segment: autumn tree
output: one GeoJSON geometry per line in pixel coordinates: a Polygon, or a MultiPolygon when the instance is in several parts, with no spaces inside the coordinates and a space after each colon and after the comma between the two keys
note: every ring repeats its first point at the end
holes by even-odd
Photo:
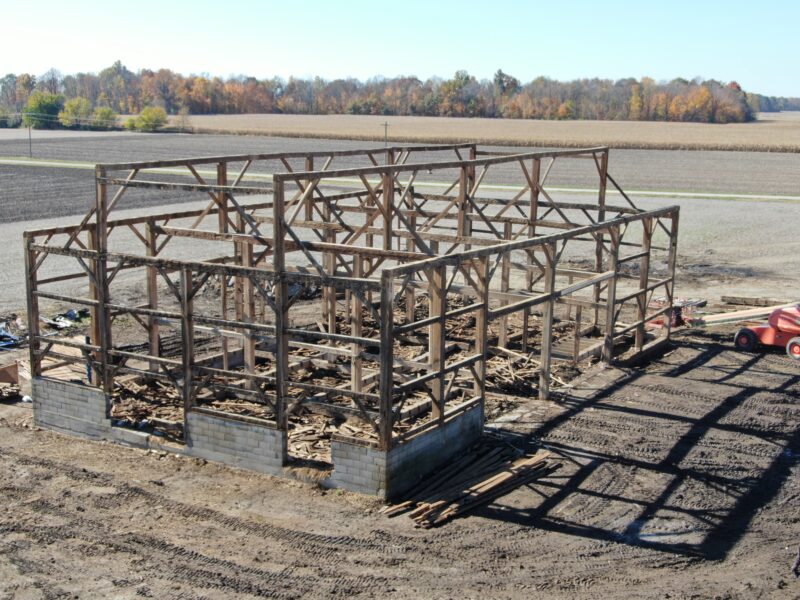
{"type": "Polygon", "coordinates": [[[111,129],[117,124],[118,115],[109,107],[97,107],[92,114],[92,127],[96,129],[111,129]]]}
{"type": "Polygon", "coordinates": [[[58,114],[58,121],[65,127],[88,127],[92,112],[92,106],[87,98],[77,97],[66,101],[63,108],[58,114]]]}
{"type": "Polygon", "coordinates": [[[141,112],[133,121],[133,126],[136,130],[144,132],[153,132],[166,125],[168,118],[166,111],[160,107],[146,107],[141,112]]]}
{"type": "Polygon", "coordinates": [[[64,105],[64,97],[60,95],[43,92],[36,90],[29,97],[24,109],[23,118],[23,125],[37,129],[52,129],[58,126],[58,116],[64,105]]]}

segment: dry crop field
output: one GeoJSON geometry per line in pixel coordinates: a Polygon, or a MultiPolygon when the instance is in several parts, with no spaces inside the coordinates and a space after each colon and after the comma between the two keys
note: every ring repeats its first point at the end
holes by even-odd
{"type": "MultiPolygon", "coordinates": [[[[257,133],[262,135],[312,137],[340,139],[384,140],[383,123],[389,123],[388,134],[390,140],[438,143],[475,141],[485,144],[515,144],[544,147],[575,147],[606,145],[619,148],[737,150],[800,152],[800,112],[762,113],[757,122],[727,125],[688,123],[605,121],[558,121],[470,118],[373,116],[355,115],[281,115],[277,114],[192,116],[188,118],[188,126],[199,132],[214,133],[257,133]]],[[[179,124],[176,117],[172,124],[179,124]]]]}

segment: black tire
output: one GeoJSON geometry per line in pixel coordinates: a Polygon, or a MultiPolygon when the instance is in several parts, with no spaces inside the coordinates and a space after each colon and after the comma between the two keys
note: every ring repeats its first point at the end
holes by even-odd
{"type": "Polygon", "coordinates": [[[795,360],[800,361],[800,337],[796,337],[789,340],[786,347],[786,351],[788,356],[795,360]]]}
{"type": "Polygon", "coordinates": [[[756,334],[752,330],[745,328],[738,330],[734,337],[734,343],[737,349],[749,352],[753,352],[756,348],[758,341],[756,334]]]}

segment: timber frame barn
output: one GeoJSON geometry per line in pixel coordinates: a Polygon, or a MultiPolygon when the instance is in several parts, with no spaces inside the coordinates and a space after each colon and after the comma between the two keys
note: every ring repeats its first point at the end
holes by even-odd
{"type": "Polygon", "coordinates": [[[275,474],[283,474],[290,463],[286,437],[299,413],[334,415],[361,429],[361,435],[331,435],[332,485],[388,496],[397,495],[475,441],[485,425],[486,383],[498,355],[512,364],[537,365],[538,381],[531,382],[542,400],[550,397],[555,363],[577,363],[594,356],[609,364],[623,352],[634,357],[664,343],[670,336],[678,231],[679,207],[640,210],[610,175],[608,147],[514,153],[462,144],[248,155],[96,165],[96,202],[77,225],[25,232],[30,351],[35,416],[38,424],[69,433],[145,447],[163,447],[165,440],[114,424],[111,408],[128,381],[171,388],[183,412],[182,432],[171,450],[275,474]],[[85,339],[54,338],[41,332],[39,304],[46,302],[89,308],[92,334],[85,339]],[[548,182],[561,167],[593,184],[590,190],[564,190],[548,182]],[[131,209],[192,200],[196,205],[131,217],[131,209]],[[256,417],[225,410],[225,401],[255,403],[263,409],[256,417]],[[58,377],[60,366],[76,362],[84,377],[58,377]],[[177,339],[177,351],[163,351],[168,334],[177,339]]]}

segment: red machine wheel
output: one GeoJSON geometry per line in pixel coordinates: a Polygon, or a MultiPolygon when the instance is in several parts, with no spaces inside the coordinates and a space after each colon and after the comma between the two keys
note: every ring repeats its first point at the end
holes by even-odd
{"type": "Polygon", "coordinates": [[[800,337],[795,337],[790,340],[787,344],[786,349],[788,356],[796,360],[800,361],[800,337]]]}
{"type": "Polygon", "coordinates": [[[751,329],[743,328],[738,331],[734,337],[735,346],[740,350],[751,352],[755,350],[758,340],[756,335],[751,329]]]}

